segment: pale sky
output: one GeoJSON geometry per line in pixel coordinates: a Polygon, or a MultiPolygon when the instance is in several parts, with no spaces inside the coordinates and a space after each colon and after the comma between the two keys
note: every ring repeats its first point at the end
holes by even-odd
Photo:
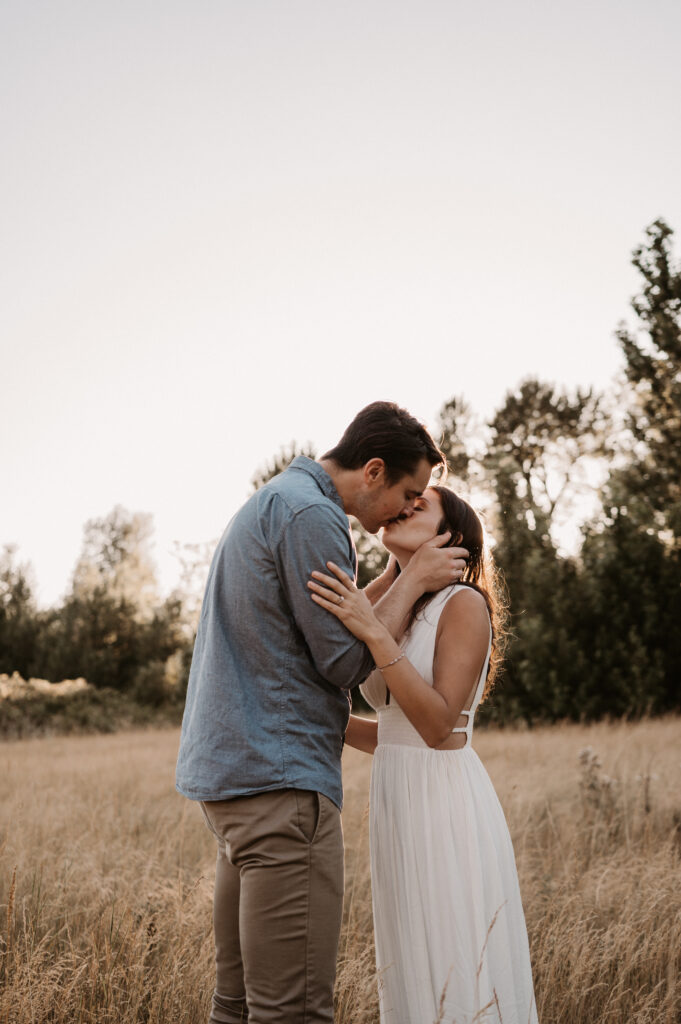
{"type": "Polygon", "coordinates": [[[116,503],[153,514],[163,586],[174,582],[171,542],[215,539],[246,495],[253,470],[292,438],[329,448],[358,409],[375,398],[395,399],[432,427],[443,401],[462,393],[481,416],[489,416],[521,378],[532,374],[565,386],[608,386],[622,367],[613,333],[638,285],[629,254],[658,215],[681,233],[681,4],[676,0],[591,0],[587,3],[348,0],[334,4],[320,0],[115,0],[4,0],[0,8],[0,332],[3,411],[0,441],[0,544],[14,542],[34,567],[42,603],[56,601],[68,585],[86,519],[107,514],[116,503]]]}

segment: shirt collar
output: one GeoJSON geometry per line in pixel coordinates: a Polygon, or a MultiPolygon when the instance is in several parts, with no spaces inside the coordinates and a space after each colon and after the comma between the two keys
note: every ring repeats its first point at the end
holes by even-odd
{"type": "Polygon", "coordinates": [[[313,477],[323,493],[327,497],[340,507],[344,511],[344,505],[330,476],[319,463],[303,455],[299,455],[293,459],[288,468],[304,472],[313,477]]]}

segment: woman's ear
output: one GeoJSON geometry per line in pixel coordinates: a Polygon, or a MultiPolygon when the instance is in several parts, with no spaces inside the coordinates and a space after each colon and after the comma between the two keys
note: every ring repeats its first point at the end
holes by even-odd
{"type": "Polygon", "coordinates": [[[450,546],[460,546],[463,540],[463,535],[460,531],[453,534],[452,539],[450,542],[450,546]]]}

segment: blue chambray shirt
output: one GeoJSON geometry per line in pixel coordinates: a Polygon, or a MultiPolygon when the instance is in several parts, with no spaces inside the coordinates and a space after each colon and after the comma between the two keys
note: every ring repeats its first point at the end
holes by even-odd
{"type": "Polygon", "coordinates": [[[192,660],[177,763],[176,786],[181,794],[196,800],[220,800],[285,788],[317,790],[341,807],[342,802],[340,750],[349,715],[349,688],[364,679],[374,666],[368,650],[335,617],[312,602],[307,584],[312,569],[325,570],[326,561],[333,560],[354,579],[357,565],[356,553],[343,505],[330,477],[318,463],[300,455],[280,474],[255,493],[231,520],[216,549],[209,573],[192,660]]]}

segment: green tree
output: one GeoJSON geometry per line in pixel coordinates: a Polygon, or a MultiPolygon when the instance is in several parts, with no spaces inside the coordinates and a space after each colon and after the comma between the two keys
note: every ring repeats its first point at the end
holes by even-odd
{"type": "Polygon", "coordinates": [[[573,629],[578,639],[584,670],[579,685],[579,704],[584,716],[590,718],[606,715],[639,715],[680,709],[679,682],[681,675],[681,636],[677,625],[681,619],[680,558],[655,533],[641,530],[629,515],[616,513],[604,528],[601,524],[587,531],[581,554],[581,568],[578,601],[571,610],[573,629]]]}
{"type": "Polygon", "coordinates": [[[172,696],[174,683],[181,687],[183,681],[169,677],[170,660],[184,652],[187,642],[183,629],[181,602],[171,599],[160,603],[150,616],[140,621],[136,606],[126,599],[114,596],[101,586],[85,595],[71,593],[60,607],[54,609],[45,617],[40,656],[41,675],[54,681],[82,676],[94,685],[129,692],[139,701],[158,704],[163,697],[172,696]]]}
{"type": "Polygon", "coordinates": [[[625,369],[630,388],[629,429],[634,442],[627,466],[610,480],[609,497],[610,508],[624,509],[644,525],[666,535],[677,547],[681,542],[681,265],[674,260],[672,250],[673,232],[663,219],[658,219],[646,229],[646,241],[634,250],[632,260],[642,277],[642,292],[632,300],[632,307],[639,321],[634,329],[621,325],[617,334],[625,359],[625,369]]]}
{"type": "Polygon", "coordinates": [[[561,517],[573,511],[576,499],[590,488],[586,475],[588,467],[606,455],[608,422],[601,397],[590,390],[577,390],[573,395],[535,379],[527,379],[514,391],[508,392],[504,403],[490,422],[489,450],[485,457],[485,466],[497,495],[500,518],[497,522],[503,536],[508,533],[511,516],[523,520],[530,530],[547,542],[556,540],[556,529],[561,517]]]}
{"type": "Polygon", "coordinates": [[[39,674],[53,681],[69,678],[83,677],[95,686],[126,690],[131,688],[135,674],[143,660],[140,640],[143,628],[137,617],[135,605],[125,599],[114,597],[103,587],[97,587],[84,594],[71,592],[60,607],[52,609],[46,616],[39,658],[39,674]]]}
{"type": "Polygon", "coordinates": [[[16,671],[26,678],[29,674],[35,657],[35,649],[40,629],[40,617],[35,603],[30,578],[29,566],[18,563],[16,557],[16,547],[7,544],[0,553],[0,672],[10,674],[16,671]]]}
{"type": "Polygon", "coordinates": [[[625,357],[628,385],[627,428],[617,465],[603,488],[603,520],[588,530],[582,552],[583,648],[591,668],[589,692],[583,698],[589,714],[625,714],[680,709],[679,680],[681,676],[681,637],[678,624],[681,619],[681,357],[681,269],[672,258],[672,231],[664,221],[658,219],[647,229],[645,241],[633,251],[633,262],[642,275],[642,292],[631,301],[638,320],[636,330],[621,325],[617,333],[625,357]]]}
{"type": "Polygon", "coordinates": [[[84,528],[82,548],[72,577],[72,594],[82,600],[98,591],[106,593],[110,599],[122,602],[135,609],[134,614],[141,620],[150,618],[159,600],[156,572],[151,550],[153,527],[152,516],[147,513],[134,513],[117,504],[106,517],[89,519],[84,528]]]}
{"type": "Polygon", "coordinates": [[[205,586],[211,561],[217,544],[217,540],[207,542],[189,543],[175,542],[173,553],[180,565],[180,576],[178,584],[173,593],[173,597],[181,603],[183,611],[183,617],[188,637],[192,643],[197,629],[205,586]]]}
{"type": "Polygon", "coordinates": [[[480,429],[476,423],[471,407],[462,396],[454,396],[442,405],[438,417],[438,424],[440,437],[439,445],[446,457],[449,471],[457,481],[469,483],[472,472],[476,464],[475,439],[480,437],[480,429]]]}
{"type": "Polygon", "coordinates": [[[604,455],[606,422],[599,397],[586,390],[571,395],[531,378],[509,393],[489,424],[488,450],[482,460],[494,501],[492,532],[496,541],[495,556],[509,589],[512,639],[508,652],[502,681],[485,714],[498,718],[554,718],[578,714],[578,687],[585,668],[573,619],[573,610],[578,604],[579,567],[575,561],[558,554],[557,535],[561,515],[568,514],[586,483],[580,475],[583,465],[604,455]]]}
{"type": "Polygon", "coordinates": [[[151,552],[152,522],[148,514],[130,512],[117,505],[108,516],[89,520],[84,527],[83,546],[73,574],[71,589],[62,604],[45,615],[35,662],[37,673],[53,680],[82,676],[95,686],[127,691],[140,701],[157,704],[183,689],[182,666],[191,640],[183,620],[183,605],[178,595],[160,600],[151,552]]]}

